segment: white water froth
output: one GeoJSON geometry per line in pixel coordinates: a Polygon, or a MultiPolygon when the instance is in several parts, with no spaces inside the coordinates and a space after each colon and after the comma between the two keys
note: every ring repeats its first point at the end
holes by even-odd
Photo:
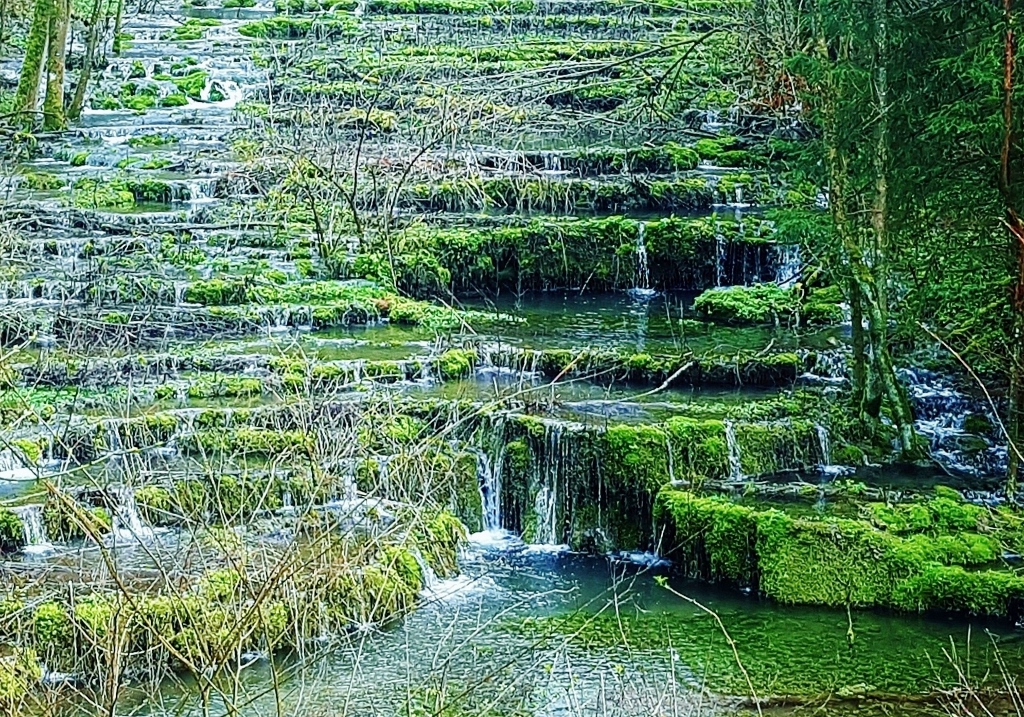
{"type": "Polygon", "coordinates": [[[670,566],[672,562],[660,556],[656,553],[648,551],[620,551],[609,554],[611,558],[618,561],[627,562],[644,567],[650,568],[670,566]]]}
{"type": "Polygon", "coordinates": [[[119,487],[111,490],[115,500],[113,511],[113,523],[111,536],[115,542],[140,542],[153,537],[155,533],[154,529],[145,524],[139,511],[135,498],[134,491],[127,487],[119,487]]]}
{"type": "Polygon", "coordinates": [[[745,477],[743,473],[742,468],[740,449],[736,436],[734,424],[730,421],[724,421],[725,434],[728,451],[728,458],[730,469],[730,480],[738,482],[743,481],[745,477]]]}
{"type": "Polygon", "coordinates": [[[637,222],[636,255],[636,268],[635,285],[629,292],[634,298],[643,299],[653,297],[657,292],[651,288],[649,261],[645,237],[646,222],[642,221],[637,222]]]}

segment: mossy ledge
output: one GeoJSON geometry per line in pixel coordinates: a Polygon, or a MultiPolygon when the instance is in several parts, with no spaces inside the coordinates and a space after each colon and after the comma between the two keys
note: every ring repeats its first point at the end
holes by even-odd
{"type": "Polygon", "coordinates": [[[501,456],[502,512],[507,527],[520,532],[527,541],[568,543],[575,548],[602,553],[612,549],[656,548],[656,531],[653,519],[655,498],[662,487],[675,481],[698,484],[706,480],[724,480],[734,475],[727,432],[735,435],[735,450],[745,478],[811,468],[823,460],[814,422],[794,418],[775,422],[739,422],[731,424],[719,419],[672,418],[662,423],[641,425],[623,424],[598,427],[521,415],[496,421],[505,447],[501,456]],[[545,511],[538,508],[539,503],[546,503],[545,511]]]}
{"type": "Polygon", "coordinates": [[[863,519],[818,519],[792,516],[781,510],[747,507],[720,496],[703,497],[692,492],[665,487],[656,498],[655,522],[664,534],[664,551],[687,575],[706,580],[746,586],[782,603],[864,607],[884,607],[911,612],[938,611],[1018,618],[1024,608],[1024,577],[997,567],[1004,550],[1020,550],[1024,523],[1018,514],[1007,509],[993,511],[967,503],[954,491],[940,486],[928,500],[901,505],[866,504],[863,519]]]}
{"type": "Polygon", "coordinates": [[[660,385],[668,381],[674,386],[755,386],[772,387],[792,385],[801,374],[812,369],[817,361],[814,354],[801,355],[792,352],[762,353],[712,354],[703,356],[681,355],[656,355],[648,353],[630,353],[597,349],[520,349],[515,347],[482,345],[477,351],[482,361],[489,365],[538,372],[546,378],[589,376],[601,381],[627,381],[642,384],[660,385]]]}

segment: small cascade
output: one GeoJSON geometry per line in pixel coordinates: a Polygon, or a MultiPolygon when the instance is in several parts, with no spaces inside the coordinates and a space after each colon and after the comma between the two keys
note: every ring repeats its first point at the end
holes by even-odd
{"type": "Polygon", "coordinates": [[[21,481],[34,480],[36,477],[36,471],[29,467],[17,452],[12,449],[4,449],[0,451],[0,481],[21,481]]]}
{"type": "Polygon", "coordinates": [[[776,245],[777,258],[776,283],[783,288],[789,288],[795,285],[799,279],[802,267],[800,245],[776,245]]]}
{"type": "Polygon", "coordinates": [[[725,268],[727,261],[727,252],[725,236],[720,229],[716,221],[716,228],[715,239],[716,243],[715,256],[715,287],[722,287],[725,283],[725,268]]]}
{"type": "Polygon", "coordinates": [[[137,542],[153,536],[154,530],[145,524],[138,509],[133,490],[124,486],[110,489],[114,499],[113,514],[113,535],[116,541],[124,541],[137,542]]]}
{"type": "Polygon", "coordinates": [[[560,176],[568,174],[562,167],[562,157],[559,153],[550,151],[542,152],[543,169],[542,174],[549,176],[560,176]]]}
{"type": "Polygon", "coordinates": [[[914,410],[916,431],[929,439],[931,455],[946,468],[964,475],[999,475],[1005,473],[1008,456],[1007,448],[994,430],[971,432],[967,416],[972,416],[992,427],[995,423],[986,402],[962,393],[938,375],[921,369],[900,369],[897,374],[905,385],[914,410]]]}
{"type": "Polygon", "coordinates": [[[24,551],[28,553],[37,553],[53,551],[53,547],[48,538],[43,519],[43,504],[32,504],[11,508],[12,512],[18,517],[22,524],[25,545],[24,551]]]}
{"type": "Polygon", "coordinates": [[[180,307],[184,305],[186,292],[189,285],[185,282],[176,282],[174,285],[174,307],[180,307]]]}
{"type": "Polygon", "coordinates": [[[198,178],[189,180],[186,186],[187,192],[187,196],[183,198],[190,203],[203,203],[214,201],[218,182],[217,177],[211,178],[198,178]]]}
{"type": "Polygon", "coordinates": [[[741,454],[735,431],[735,425],[730,421],[725,421],[724,424],[728,453],[728,457],[730,472],[730,480],[739,482],[744,480],[745,477],[742,471],[741,454]]]}
{"type": "Polygon", "coordinates": [[[482,527],[485,532],[492,532],[502,530],[500,510],[501,496],[501,474],[503,459],[503,450],[499,450],[496,460],[492,461],[487,452],[479,449],[476,453],[477,461],[477,476],[480,488],[482,503],[482,527]]]}
{"type": "Polygon", "coordinates": [[[635,298],[643,299],[649,298],[656,293],[651,287],[649,260],[645,237],[646,223],[640,220],[637,224],[636,243],[636,266],[634,287],[628,292],[635,298]]]}
{"type": "Polygon", "coordinates": [[[536,529],[534,539],[535,544],[554,545],[560,542],[557,536],[557,497],[555,485],[542,485],[538,491],[535,502],[536,529]]]}
{"type": "Polygon", "coordinates": [[[120,435],[118,431],[118,422],[115,420],[106,421],[106,434],[107,450],[109,454],[109,461],[116,463],[119,459],[119,454],[123,451],[123,447],[120,435]]]}
{"type": "Polygon", "coordinates": [[[828,430],[824,425],[816,424],[815,429],[819,443],[823,466],[828,466],[832,464],[831,457],[830,438],[828,430]]]}
{"type": "Polygon", "coordinates": [[[562,543],[563,531],[560,527],[562,518],[559,509],[560,502],[563,491],[567,491],[572,479],[571,475],[576,467],[577,456],[574,447],[577,442],[565,436],[566,432],[573,430],[570,425],[555,421],[545,423],[544,449],[543,460],[538,462],[535,467],[534,483],[538,488],[533,507],[536,527],[533,542],[546,545],[557,545],[562,543]]]}

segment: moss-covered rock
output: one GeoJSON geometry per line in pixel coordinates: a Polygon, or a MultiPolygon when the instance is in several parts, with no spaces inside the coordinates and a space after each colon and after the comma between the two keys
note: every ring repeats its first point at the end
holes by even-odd
{"type": "Polygon", "coordinates": [[[963,569],[988,565],[1000,556],[1000,538],[991,524],[985,533],[977,532],[982,515],[976,507],[942,494],[921,504],[892,507],[870,505],[871,520],[798,518],[776,509],[757,509],[738,505],[723,497],[701,497],[689,492],[665,488],[659,494],[655,512],[657,520],[666,530],[670,555],[676,557],[689,575],[711,580],[723,580],[753,586],[765,595],[785,603],[837,606],[883,606],[906,610],[941,610],[1014,617],[1024,606],[1024,579],[1009,571],[963,569]]]}
{"type": "Polygon", "coordinates": [[[477,358],[475,351],[462,349],[450,349],[440,355],[437,360],[438,374],[445,380],[449,380],[468,377],[471,373],[477,358]]]}
{"type": "Polygon", "coordinates": [[[0,552],[8,552],[20,549],[24,544],[24,528],[21,519],[11,510],[4,508],[0,508],[0,552]]]}

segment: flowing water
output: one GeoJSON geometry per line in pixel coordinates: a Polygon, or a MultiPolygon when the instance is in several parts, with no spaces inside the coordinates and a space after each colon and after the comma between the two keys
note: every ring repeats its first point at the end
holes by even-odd
{"type": "MultiPolygon", "coordinates": [[[[409,704],[441,705],[462,714],[483,714],[489,704],[496,714],[555,715],[725,714],[732,711],[731,702],[700,694],[702,685],[713,694],[746,694],[749,690],[719,627],[701,607],[670,592],[675,590],[716,613],[738,647],[740,660],[758,694],[922,693],[953,680],[952,655],[977,676],[994,662],[996,649],[1011,671],[1024,661],[1024,634],[995,625],[854,611],[849,617],[842,611],[777,606],[729,591],[670,579],[666,589],[655,582],[659,569],[526,546],[503,535],[483,534],[465,552],[462,577],[435,584],[432,598],[406,619],[379,634],[355,636],[352,643],[331,651],[317,664],[303,667],[283,658],[272,665],[290,678],[279,687],[286,713],[408,714],[409,704]]],[[[276,697],[268,687],[272,664],[263,660],[243,671],[242,715],[272,714],[276,697]]],[[[147,715],[200,715],[194,695],[169,685],[158,708],[146,708],[147,715]]],[[[833,696],[818,714],[844,714],[857,710],[833,696]]],[[[903,705],[899,714],[927,714],[927,708],[903,705]]]]}
{"type": "MultiPolygon", "coordinates": [[[[612,294],[560,293],[464,300],[466,307],[525,320],[487,324],[472,336],[482,354],[471,377],[441,382],[432,366],[440,342],[432,330],[385,323],[313,333],[311,306],[264,307],[259,332],[210,342],[220,355],[244,358],[235,373],[246,378],[267,378],[267,356],[309,359],[339,368],[358,397],[380,390],[366,375],[368,361],[394,361],[404,377],[387,388],[403,395],[477,401],[520,392],[548,400],[541,463],[536,467],[532,546],[506,531],[502,512],[504,444],[482,441],[475,448],[484,530],[473,537],[461,560],[462,576],[438,580],[416,553],[426,584],[418,610],[392,626],[367,630],[308,665],[287,656],[244,655],[242,715],[290,714],[535,715],[720,714],[733,708],[729,697],[749,690],[718,625],[699,607],[654,580],[669,568],[655,555],[634,554],[630,560],[588,557],[567,552],[563,508],[573,471],[582,463],[566,431],[663,420],[698,405],[702,416],[723,416],[728,408],[780,395],[776,389],[677,388],[651,395],[649,386],[573,381],[551,388],[533,365],[514,370],[487,360],[501,349],[591,349],[679,356],[692,352],[820,351],[816,379],[844,382],[847,326],[807,332],[784,328],[719,326],[691,321],[693,293],[653,290],[646,223],[639,221],[633,252],[633,291],[612,294]],[[271,667],[291,674],[274,695],[271,667]]],[[[163,307],[179,318],[196,309],[187,296],[190,281],[217,276],[221,257],[260,256],[268,268],[295,273],[280,251],[254,247],[227,249],[217,241],[253,239],[253,233],[209,230],[225,196],[251,204],[226,148],[228,135],[247,126],[238,106],[263,92],[268,79],[237,27],[274,11],[263,1],[254,9],[188,8],[188,16],[221,19],[203,40],[174,43],[163,38],[178,18],[144,15],[130,18],[124,29],[135,37],[124,54],[105,70],[104,91],[115,91],[140,65],[149,79],[163,63],[191,60],[208,75],[199,97],[178,108],[85,111],[78,134],[23,169],[53,173],[70,180],[119,176],[118,163],[165,157],[168,168],[132,170],[132,175],[167,182],[168,196],[116,210],[90,212],[56,207],[54,193],[14,187],[14,199],[32,201],[55,217],[24,276],[3,279],[0,300],[6,309],[96,306],[124,309],[163,307]],[[159,250],[161,229],[184,224],[203,258],[196,266],[159,265],[101,277],[92,254],[117,257],[128,240],[144,254],[159,250]],[[159,285],[145,303],[126,298],[133,286],[155,277],[159,285]],[[132,147],[142,137],[161,138],[158,148],[132,147]]],[[[961,660],[979,680],[993,667],[995,646],[1011,672],[1024,666],[1023,634],[1007,624],[779,606],[742,593],[671,580],[668,585],[719,614],[760,694],[833,694],[930,692],[954,678],[949,659],[961,660]]],[[[201,408],[240,410],[284,403],[281,393],[228,399],[189,396],[188,388],[200,372],[166,372],[174,396],[137,405],[120,394],[115,401],[78,404],[74,418],[109,419],[94,438],[111,457],[63,477],[66,485],[110,485],[133,471],[147,476],[192,477],[198,470],[180,450],[201,408]],[[183,412],[172,436],[138,454],[121,439],[119,416],[137,416],[163,409],[183,412]]],[[[1006,458],[994,432],[971,439],[963,418],[988,411],[976,399],[935,377],[909,371],[904,378],[936,455],[963,474],[982,476],[998,471],[1006,458]]],[[[145,571],[183,560],[186,532],[155,530],[144,521],[131,488],[113,488],[111,544],[122,564],[145,571]]],[[[732,254],[723,227],[716,225],[712,282],[716,287],[773,275],[782,286],[795,285],[803,262],[798,246],[772,247],[765,261],[732,254]]],[[[96,545],[51,545],[40,504],[16,506],[27,549],[55,568],[85,572],[101,563],[96,545]]],[[[544,130],[516,139],[517,149],[543,149],[540,175],[561,183],[569,174],[559,150],[609,139],[544,130]]],[[[0,492],[22,503],[38,491],[39,470],[16,450],[0,449],[0,492]]],[[[124,708],[151,715],[201,715],[194,684],[164,684],[160,699],[130,698],[124,708]]],[[[980,482],[942,475],[871,475],[864,468],[855,479],[897,489],[950,483],[970,491],[980,482]]],[[[210,348],[190,338],[180,322],[153,322],[146,346],[179,353],[210,348]]],[[[827,426],[815,428],[824,475],[803,476],[810,482],[827,482],[833,450],[827,426]]],[[[726,423],[730,478],[745,481],[735,425],[726,423]]],[[[322,509],[343,511],[360,502],[354,478],[347,472],[341,494],[322,509]]],[[[47,326],[25,356],[41,360],[54,343],[47,326]]],[[[711,131],[730,127],[729,117],[709,109],[701,124],[711,131]]],[[[121,349],[100,346],[84,348],[82,360],[111,358],[121,349]]],[[[393,28],[376,25],[365,34],[384,47],[393,28]]],[[[724,197],[742,221],[743,186],[724,197]]],[[[364,23],[372,5],[361,0],[352,14],[364,23]]],[[[377,456],[376,468],[386,481],[390,456],[377,456]]],[[[449,20],[428,16],[415,21],[419,29],[449,20]]],[[[39,463],[53,472],[67,468],[60,458],[39,463]]],[[[75,423],[63,415],[57,426],[61,432],[75,423]]],[[[824,708],[823,714],[843,712],[841,704],[824,708]]],[[[283,509],[296,511],[289,493],[283,509]]]]}

